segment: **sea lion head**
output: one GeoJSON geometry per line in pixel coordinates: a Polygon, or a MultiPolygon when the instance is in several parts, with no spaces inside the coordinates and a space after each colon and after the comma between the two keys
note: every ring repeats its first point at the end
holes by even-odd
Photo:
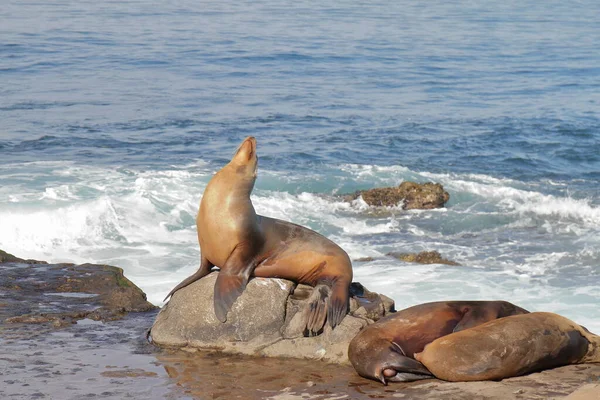
{"type": "Polygon", "coordinates": [[[257,175],[258,158],[256,150],[256,139],[250,135],[249,137],[245,138],[236,151],[229,164],[241,178],[255,180],[257,175]]]}
{"type": "Polygon", "coordinates": [[[396,343],[392,341],[370,337],[370,335],[363,335],[362,338],[359,333],[349,345],[349,356],[350,360],[358,374],[366,378],[377,380],[381,382],[385,385],[389,382],[404,382],[432,378],[432,374],[419,362],[406,356],[402,348],[396,343]]]}

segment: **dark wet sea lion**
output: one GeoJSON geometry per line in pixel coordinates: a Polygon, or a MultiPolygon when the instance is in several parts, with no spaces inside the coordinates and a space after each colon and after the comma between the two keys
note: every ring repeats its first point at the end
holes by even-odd
{"type": "Polygon", "coordinates": [[[470,329],[442,337],[425,346],[423,352],[415,355],[437,378],[450,381],[464,381],[497,380],[570,364],[600,362],[600,336],[591,333],[583,327],[568,319],[557,314],[544,312],[536,312],[524,315],[517,315],[489,322],[470,329]]]}
{"type": "Polygon", "coordinates": [[[255,181],[258,161],[255,138],[249,136],[242,143],[230,162],[213,176],[204,192],[196,222],[201,253],[201,261],[199,270],[175,287],[167,296],[171,296],[178,290],[207,275],[215,265],[220,271],[214,289],[214,308],[217,318],[224,323],[227,318],[227,313],[237,298],[242,292],[251,276],[283,278],[315,287],[306,316],[306,328],[310,334],[317,334],[327,321],[332,328],[338,325],[348,312],[349,286],[352,280],[352,266],[347,253],[332,241],[309,229],[292,223],[256,214],[250,198],[255,181]]]}
{"type": "Polygon", "coordinates": [[[482,324],[492,320],[512,315],[528,313],[528,311],[506,301],[443,301],[417,305],[397,312],[378,321],[362,330],[349,344],[349,358],[356,371],[363,377],[380,381],[386,385],[388,381],[399,382],[432,378],[431,372],[420,363],[414,359],[414,354],[422,351],[427,344],[443,336],[482,324]]]}

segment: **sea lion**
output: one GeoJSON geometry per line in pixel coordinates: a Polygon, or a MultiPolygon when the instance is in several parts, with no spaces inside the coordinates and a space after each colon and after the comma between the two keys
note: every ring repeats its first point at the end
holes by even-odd
{"type": "Polygon", "coordinates": [[[171,296],[178,290],[207,275],[214,266],[219,267],[220,271],[214,289],[214,310],[218,319],[224,323],[227,319],[227,313],[237,298],[243,291],[251,276],[262,277],[283,278],[315,287],[305,315],[307,333],[318,334],[327,321],[332,328],[338,325],[348,312],[349,287],[353,276],[351,262],[346,252],[331,240],[307,228],[288,222],[256,214],[250,196],[256,179],[258,162],[255,137],[247,137],[241,144],[230,162],[214,175],[204,191],[196,221],[201,254],[201,260],[199,270],[175,287],[167,296],[171,296]]]}
{"type": "Polygon", "coordinates": [[[363,377],[380,381],[386,386],[388,381],[399,382],[433,378],[432,373],[419,362],[414,360],[414,354],[422,351],[425,345],[443,336],[482,324],[492,320],[512,315],[528,313],[528,311],[505,301],[441,301],[417,305],[397,312],[378,321],[362,330],[349,344],[349,358],[356,371],[363,377]]]}
{"type": "Polygon", "coordinates": [[[453,333],[438,339],[428,344],[421,353],[416,354],[415,358],[424,364],[437,378],[449,381],[464,381],[497,380],[570,364],[600,362],[600,336],[591,333],[583,327],[568,319],[557,314],[545,312],[535,312],[529,314],[512,316],[489,322],[464,331],[453,333]]]}

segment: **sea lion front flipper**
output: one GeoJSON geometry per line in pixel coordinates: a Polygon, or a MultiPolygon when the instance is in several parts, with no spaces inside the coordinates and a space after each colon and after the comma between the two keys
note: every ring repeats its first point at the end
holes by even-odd
{"type": "Polygon", "coordinates": [[[215,314],[221,322],[226,322],[228,312],[235,301],[241,294],[244,290],[256,264],[253,260],[251,246],[246,246],[238,244],[228,258],[220,271],[214,286],[214,308],[215,314]]]}
{"type": "Polygon", "coordinates": [[[196,281],[202,278],[210,273],[212,268],[214,265],[205,257],[201,256],[201,261],[199,269],[192,275],[188,277],[181,282],[174,288],[168,294],[163,301],[165,301],[177,291],[182,288],[187,286],[196,281]]]}
{"type": "Polygon", "coordinates": [[[491,320],[496,319],[484,311],[474,308],[468,307],[462,310],[463,315],[461,319],[458,323],[453,330],[453,332],[457,332],[465,330],[474,327],[491,320]]]}

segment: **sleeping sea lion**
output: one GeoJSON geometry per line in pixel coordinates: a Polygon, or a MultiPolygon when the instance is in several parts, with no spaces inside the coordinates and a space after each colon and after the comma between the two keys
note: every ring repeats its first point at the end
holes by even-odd
{"type": "Polygon", "coordinates": [[[545,312],[536,312],[528,314],[512,316],[489,322],[470,329],[444,336],[428,344],[421,353],[416,354],[415,358],[424,364],[437,378],[449,381],[464,381],[497,380],[570,364],[600,362],[600,336],[591,333],[583,327],[568,319],[557,314],[545,312]]]}
{"type": "Polygon", "coordinates": [[[256,179],[258,162],[255,137],[247,137],[241,144],[230,162],[214,175],[205,189],[196,221],[201,254],[201,262],[198,271],[177,285],[167,296],[171,296],[178,290],[207,275],[214,266],[219,267],[220,271],[214,289],[214,308],[217,318],[224,323],[227,319],[227,313],[237,298],[243,291],[251,276],[262,277],[283,278],[315,287],[306,312],[306,331],[310,334],[317,334],[327,321],[332,328],[338,325],[348,312],[349,287],[353,276],[351,262],[346,252],[327,238],[307,228],[288,222],[256,214],[250,196],[256,179]]]}
{"type": "Polygon", "coordinates": [[[363,377],[380,381],[386,386],[388,381],[399,382],[433,378],[432,373],[414,358],[414,354],[422,351],[425,345],[443,336],[482,324],[492,320],[512,315],[528,313],[528,311],[506,301],[442,301],[420,304],[397,312],[380,320],[364,329],[349,343],[349,358],[356,371],[363,377]]]}

